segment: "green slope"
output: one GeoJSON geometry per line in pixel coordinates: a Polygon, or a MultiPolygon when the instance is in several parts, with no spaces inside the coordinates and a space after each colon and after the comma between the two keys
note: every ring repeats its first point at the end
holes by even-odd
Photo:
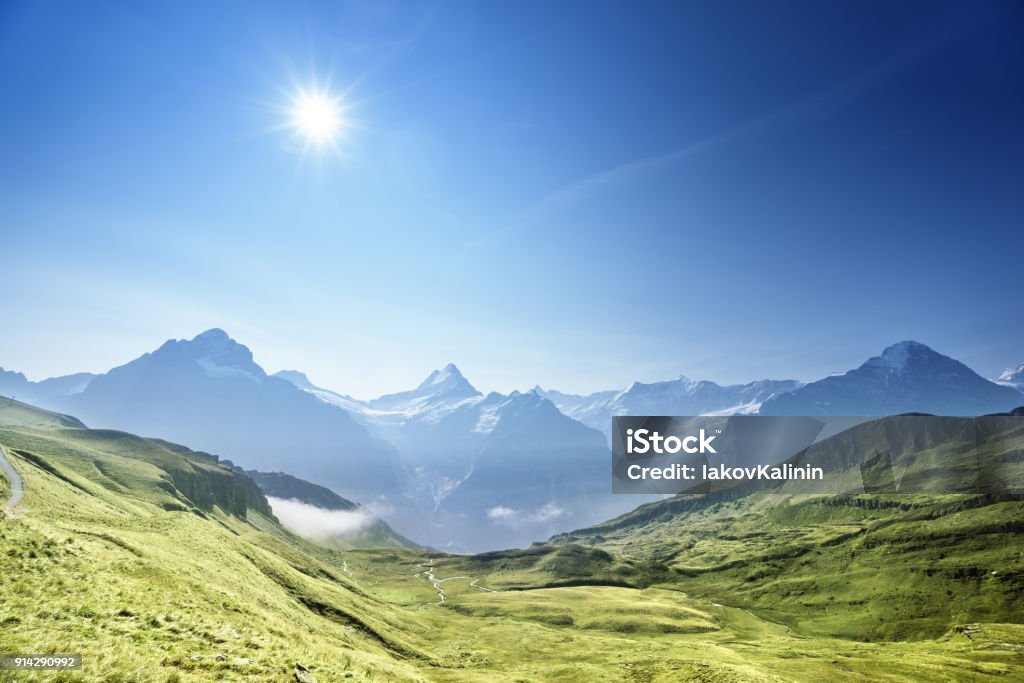
{"type": "Polygon", "coordinates": [[[1019,500],[980,496],[921,496],[781,497],[765,495],[735,500],[670,500],[634,513],[635,525],[626,519],[561,537],[559,542],[586,542],[627,557],[655,558],[670,570],[672,586],[755,612],[791,627],[798,633],[876,641],[935,638],[967,622],[1024,622],[1024,504],[1019,500]]]}
{"type": "MultiPolygon", "coordinates": [[[[979,420],[898,416],[861,424],[812,446],[801,456],[807,461],[847,474],[835,478],[839,491],[860,488],[861,462],[869,455],[883,452],[890,457],[900,490],[980,488],[987,494],[899,494],[783,495],[765,490],[767,486],[743,485],[707,496],[680,496],[646,505],[601,525],[555,538],[556,543],[586,543],[629,557],[662,563],[671,574],[671,584],[698,595],[714,596],[721,602],[751,610],[804,634],[879,641],[936,638],[968,622],[1024,622],[1024,499],[1007,491],[1021,491],[1024,420],[1013,417],[992,417],[979,420]]],[[[800,489],[799,481],[774,490],[800,489]]]]}
{"type": "Polygon", "coordinates": [[[281,528],[251,480],[203,453],[118,432],[75,429],[23,413],[15,424],[0,422],[0,439],[25,482],[25,497],[15,516],[0,518],[0,652],[83,653],[82,672],[40,673],[0,672],[0,681],[293,681],[295,661],[324,681],[847,681],[1020,680],[1024,635],[1020,617],[1021,509],[1017,500],[973,497],[771,497],[677,499],[646,507],[608,524],[527,549],[462,557],[405,548],[345,551],[312,545],[281,528]]]}
{"type": "MultiPolygon", "coordinates": [[[[0,426],[0,439],[26,482],[26,496],[17,516],[0,526],[0,652],[81,652],[87,656],[83,680],[157,680],[237,678],[283,681],[298,660],[329,677],[371,672],[391,680],[419,680],[409,661],[428,658],[414,641],[423,626],[407,614],[399,614],[352,583],[330,553],[294,537],[277,524],[255,484],[206,456],[120,432],[0,426]]],[[[12,680],[52,680],[52,674],[8,674],[12,680]]]]}
{"type": "Polygon", "coordinates": [[[47,428],[56,427],[84,428],[85,426],[76,418],[69,416],[35,407],[7,397],[0,396],[0,424],[16,426],[47,428]]]}

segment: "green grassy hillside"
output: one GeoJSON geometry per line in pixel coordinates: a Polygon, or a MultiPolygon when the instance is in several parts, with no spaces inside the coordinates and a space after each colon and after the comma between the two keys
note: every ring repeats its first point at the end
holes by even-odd
{"type": "Polygon", "coordinates": [[[808,496],[802,497],[753,496],[737,500],[677,499],[655,504],[606,525],[560,537],[561,542],[591,543],[613,553],[659,561],[670,571],[672,585],[696,595],[712,596],[726,604],[753,610],[804,635],[824,635],[863,640],[922,639],[939,637],[962,624],[976,622],[1024,621],[1024,503],[1018,499],[980,496],[859,496],[843,497],[808,496]]]}
{"type": "Polygon", "coordinates": [[[836,478],[840,489],[858,489],[864,455],[883,452],[891,456],[899,490],[980,489],[988,493],[937,494],[913,493],[816,495],[768,493],[765,486],[745,485],[705,496],[680,496],[643,506],[610,522],[554,539],[560,543],[583,543],[630,558],[664,564],[674,586],[759,613],[807,635],[823,635],[868,640],[935,638],[966,622],[1024,622],[1024,499],[1008,491],[1021,491],[1024,420],[1010,416],[977,419],[898,417],[871,420],[816,444],[801,455],[805,461],[828,465],[828,470],[847,473],[836,478]]]}
{"type": "Polygon", "coordinates": [[[56,427],[84,428],[85,426],[76,418],[35,407],[7,397],[0,396],[0,424],[14,426],[47,428],[56,427]]]}
{"type": "Polygon", "coordinates": [[[603,526],[527,549],[460,557],[413,549],[337,550],[312,545],[281,528],[251,480],[202,453],[118,432],[86,430],[23,415],[0,426],[0,440],[25,482],[25,498],[12,516],[0,519],[0,652],[82,653],[86,664],[81,672],[0,672],[0,681],[294,681],[295,662],[301,662],[320,681],[820,681],[1020,680],[1024,640],[1021,618],[1021,508],[1012,499],[875,497],[717,500],[713,498],[666,500],[603,526]]]}
{"type": "MultiPolygon", "coordinates": [[[[55,680],[212,680],[216,679],[285,680],[298,660],[332,679],[369,673],[396,680],[418,680],[410,660],[427,659],[414,640],[420,624],[390,610],[352,582],[329,554],[285,532],[274,519],[254,483],[203,456],[193,457],[155,442],[119,432],[1,427],[0,439],[26,482],[26,496],[15,517],[0,526],[0,625],[0,652],[81,652],[87,656],[83,674],[61,674],[55,680]]],[[[8,674],[11,680],[54,680],[52,674],[8,674]]]]}

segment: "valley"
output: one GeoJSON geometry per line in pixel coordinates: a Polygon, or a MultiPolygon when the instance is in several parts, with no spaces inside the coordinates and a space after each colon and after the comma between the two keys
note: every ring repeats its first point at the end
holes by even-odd
{"type": "Polygon", "coordinates": [[[120,432],[68,428],[63,418],[21,407],[16,414],[0,411],[0,440],[26,485],[18,516],[0,524],[0,651],[81,652],[86,664],[81,672],[0,674],[0,681],[294,681],[297,661],[319,681],[611,681],[1014,680],[1024,664],[1022,521],[1022,501],[1008,496],[780,496],[774,495],[677,497],[655,502],[613,520],[522,549],[463,556],[413,548],[341,549],[315,545],[282,528],[251,479],[204,454],[120,432]]]}

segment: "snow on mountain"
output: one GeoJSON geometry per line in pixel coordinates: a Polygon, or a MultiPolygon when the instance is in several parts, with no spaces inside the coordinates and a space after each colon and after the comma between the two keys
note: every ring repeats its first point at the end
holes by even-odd
{"type": "Polygon", "coordinates": [[[414,390],[381,396],[368,402],[368,408],[383,412],[401,413],[409,416],[451,407],[467,399],[479,398],[482,394],[469,383],[454,364],[449,363],[443,369],[434,371],[414,390]]]}
{"type": "Polygon", "coordinates": [[[776,395],[797,389],[801,383],[791,380],[762,380],[746,384],[723,386],[711,381],[694,380],[681,376],[677,379],[647,384],[635,382],[623,390],[598,392],[587,397],[537,389],[541,395],[549,398],[567,415],[610,436],[612,417],[616,415],[710,415],[750,414],[757,412],[762,402],[776,395]]]}
{"type": "Polygon", "coordinates": [[[233,341],[222,329],[215,328],[197,335],[190,343],[183,340],[165,342],[165,346],[175,345],[186,355],[190,357],[211,377],[245,377],[258,382],[266,377],[264,370],[254,362],[251,351],[246,347],[233,341]]]}
{"type": "Polygon", "coordinates": [[[588,428],[560,412],[553,403],[536,392],[503,394],[494,391],[484,396],[465,378],[453,363],[440,370],[435,370],[413,390],[383,396],[366,402],[313,385],[301,372],[285,371],[276,375],[326,402],[344,406],[374,428],[381,437],[401,446],[404,453],[420,455],[477,449],[482,440],[492,436],[505,439],[511,432],[526,440],[541,438],[547,442],[560,441],[565,433],[572,433],[572,439],[594,440],[595,434],[588,428]],[[533,425],[531,431],[524,428],[526,423],[533,425]]]}
{"type": "Polygon", "coordinates": [[[819,415],[880,416],[914,412],[921,412],[942,415],[979,415],[1009,410],[1022,404],[1020,393],[1011,388],[988,381],[960,362],[941,354],[918,342],[904,341],[886,348],[880,355],[869,359],[859,367],[837,376],[830,376],[764,402],[759,412],[768,415],[819,415]]]}
{"type": "Polygon", "coordinates": [[[607,488],[608,449],[602,435],[560,412],[552,402],[537,393],[480,393],[453,364],[431,372],[415,389],[363,402],[316,386],[299,373],[278,374],[326,403],[343,404],[377,437],[396,446],[408,473],[405,496],[414,503],[414,508],[396,510],[395,522],[413,538],[431,545],[461,552],[522,544],[568,528],[624,511],[621,499],[593,493],[607,488]],[[519,512],[513,525],[486,512],[497,505],[519,512]],[[559,515],[530,512],[557,505],[559,515]]]}
{"type": "Polygon", "coordinates": [[[353,416],[358,418],[368,407],[365,403],[347,395],[337,393],[314,385],[304,373],[292,370],[283,370],[273,374],[274,377],[286,380],[302,390],[312,394],[326,403],[338,406],[350,412],[353,416]]]}
{"type": "Polygon", "coordinates": [[[606,390],[587,395],[568,394],[555,390],[544,390],[540,385],[536,385],[532,391],[550,400],[566,415],[578,419],[585,416],[599,406],[610,401],[620,394],[620,390],[606,390]]]}
{"type": "Polygon", "coordinates": [[[1024,393],[1024,361],[1015,369],[1006,369],[998,378],[994,380],[997,384],[1014,388],[1024,393]]]}

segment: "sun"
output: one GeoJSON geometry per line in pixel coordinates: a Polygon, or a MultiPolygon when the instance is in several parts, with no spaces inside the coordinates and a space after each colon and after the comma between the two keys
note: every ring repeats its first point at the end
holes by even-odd
{"type": "Polygon", "coordinates": [[[290,111],[291,118],[290,125],[300,136],[304,137],[308,147],[322,148],[335,146],[344,129],[344,108],[340,98],[322,90],[301,90],[294,95],[290,111]]]}

